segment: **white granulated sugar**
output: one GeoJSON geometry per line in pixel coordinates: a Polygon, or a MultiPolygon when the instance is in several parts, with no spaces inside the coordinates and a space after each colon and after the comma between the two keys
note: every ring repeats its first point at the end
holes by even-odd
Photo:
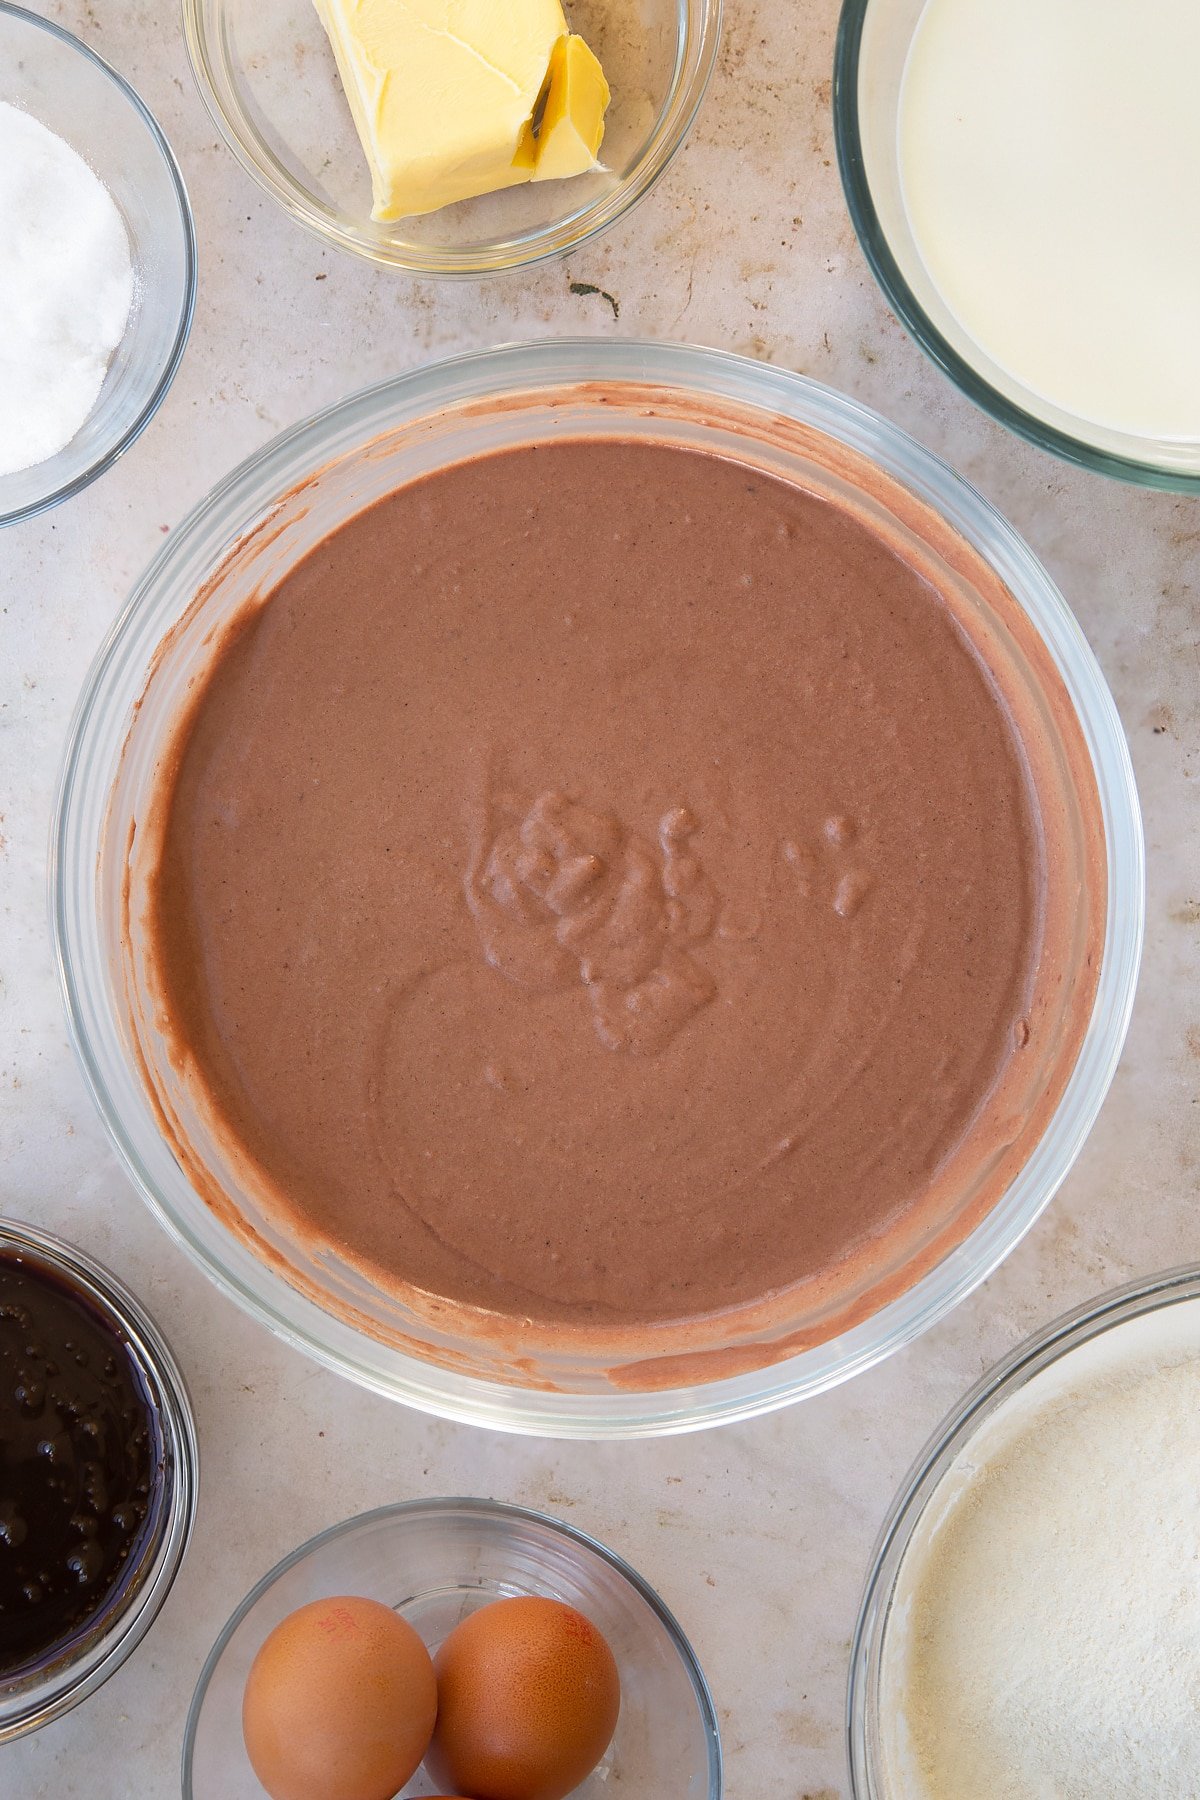
{"type": "Polygon", "coordinates": [[[113,198],[81,157],[63,140],[21,109],[0,101],[0,477],[51,458],[75,436],[95,405],[110,359],[125,330],[133,298],[133,274],[128,237],[113,198]]]}
{"type": "Polygon", "coordinates": [[[959,1458],[927,1509],[901,1571],[885,1656],[883,1714],[889,1794],[900,1800],[1197,1800],[1200,1795],[1200,1305],[1185,1303],[1114,1329],[1066,1358],[998,1413],[959,1458]]]}

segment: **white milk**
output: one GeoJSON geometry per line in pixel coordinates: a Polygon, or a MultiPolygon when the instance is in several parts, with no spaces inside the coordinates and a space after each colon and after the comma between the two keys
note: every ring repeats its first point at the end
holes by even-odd
{"type": "Polygon", "coordinates": [[[910,223],[929,275],[962,327],[995,362],[1039,396],[1080,419],[1148,438],[1200,441],[1200,0],[928,0],[910,50],[898,114],[900,173],[910,223]]]}

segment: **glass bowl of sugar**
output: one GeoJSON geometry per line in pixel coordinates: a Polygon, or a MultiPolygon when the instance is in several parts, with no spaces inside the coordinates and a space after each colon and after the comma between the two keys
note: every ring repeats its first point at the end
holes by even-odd
{"type": "Polygon", "coordinates": [[[1200,191],[1193,176],[1200,153],[1200,115],[1193,78],[1200,55],[1200,10],[1192,0],[1060,0],[844,0],[838,36],[833,101],[838,154],[847,200],[862,248],[892,310],[939,368],[980,407],[1020,436],[1079,465],[1147,487],[1200,492],[1200,191]]]}
{"type": "Polygon", "coordinates": [[[0,0],[0,228],[5,246],[0,290],[0,525],[24,520],[73,495],[117,461],[154,415],[176,372],[190,329],[196,282],[195,238],[188,198],[177,164],[160,127],[125,80],[78,39],[47,20],[0,0]]]}
{"type": "Polygon", "coordinates": [[[1200,1744],[1195,1711],[1200,1684],[1200,1580],[1197,1576],[1196,1494],[1200,1484],[1200,1270],[1193,1265],[1114,1290],[1075,1309],[1014,1350],[960,1402],[918,1459],[891,1510],[873,1560],[852,1651],[848,1710],[853,1800],[964,1800],[964,1796],[1053,1794],[1066,1800],[1189,1800],[1200,1791],[1200,1744]]]}

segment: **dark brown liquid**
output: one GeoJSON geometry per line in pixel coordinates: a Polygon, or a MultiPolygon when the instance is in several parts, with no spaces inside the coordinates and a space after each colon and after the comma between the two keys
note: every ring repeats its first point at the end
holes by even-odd
{"type": "Polygon", "coordinates": [[[155,1410],[138,1364],[114,1327],[91,1303],[42,1265],[9,1252],[0,1252],[0,1676],[11,1676],[43,1661],[80,1633],[120,1591],[145,1532],[162,1453],[155,1410]]]}

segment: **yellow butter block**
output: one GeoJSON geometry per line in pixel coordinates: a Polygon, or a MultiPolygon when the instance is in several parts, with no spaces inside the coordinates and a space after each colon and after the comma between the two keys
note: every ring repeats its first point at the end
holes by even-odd
{"type": "Polygon", "coordinates": [[[372,177],[374,218],[382,223],[530,180],[575,175],[595,166],[609,93],[599,62],[581,39],[569,34],[560,0],[314,0],[331,44],[372,177]]]}
{"type": "Polygon", "coordinates": [[[570,177],[596,167],[610,91],[598,59],[581,37],[572,34],[559,39],[552,52],[547,95],[537,135],[537,155],[533,173],[533,180],[570,177]]]}

